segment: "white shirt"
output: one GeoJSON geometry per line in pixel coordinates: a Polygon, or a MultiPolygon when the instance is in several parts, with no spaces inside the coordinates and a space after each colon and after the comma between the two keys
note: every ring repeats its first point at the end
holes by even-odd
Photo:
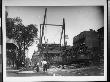
{"type": "Polygon", "coordinates": [[[47,62],[46,61],[42,61],[42,65],[47,64],[47,62]]]}
{"type": "Polygon", "coordinates": [[[39,65],[39,62],[36,64],[39,65]]]}

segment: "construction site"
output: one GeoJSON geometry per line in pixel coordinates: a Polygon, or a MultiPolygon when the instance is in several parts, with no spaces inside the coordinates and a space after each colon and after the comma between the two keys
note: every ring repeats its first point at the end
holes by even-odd
{"type": "MultiPolygon", "coordinates": [[[[33,53],[31,60],[30,58],[29,61],[25,66],[26,67],[21,68],[15,72],[17,73],[15,75],[14,72],[10,71],[9,72],[10,68],[6,69],[8,70],[7,73],[8,73],[7,76],[27,76],[29,75],[25,75],[29,72],[31,73],[30,76],[32,75],[35,76],[43,75],[43,76],[47,75],[52,76],[52,75],[59,76],[89,76],[93,75],[98,76],[98,75],[103,76],[104,72],[104,66],[103,68],[104,62],[104,27],[102,27],[96,31],[91,29],[88,31],[84,31],[77,35],[78,36],[73,37],[73,45],[68,45],[67,39],[69,38],[66,32],[65,28],[67,28],[65,24],[65,18],[62,19],[62,24],[54,24],[46,23],[47,19],[48,21],[47,14],[47,8],[45,8],[45,11],[42,24],[40,24],[39,37],[38,46],[37,44],[38,50],[33,53]],[[58,29],[61,29],[59,43],[49,43],[49,39],[45,36],[45,30],[46,26],[48,29],[48,26],[51,26],[51,28],[54,27],[52,28],[58,27],[58,29]],[[41,65],[41,63],[44,59],[47,61],[48,65],[47,73],[43,73],[42,70],[43,69],[41,65]],[[33,69],[33,67],[39,62],[40,65],[39,66],[40,71],[38,72],[34,72],[33,69]],[[97,74],[96,72],[97,70],[97,74]]],[[[11,50],[10,49],[10,44],[7,44],[7,51],[11,50]]],[[[55,37],[57,36],[53,36],[51,37],[55,37]]],[[[16,48],[14,47],[13,47],[14,49],[16,48]]],[[[25,54],[24,57],[25,59],[25,54]]]]}
{"type": "MultiPolygon", "coordinates": [[[[40,24],[40,37],[38,47],[38,51],[39,55],[41,58],[42,59],[46,59],[49,63],[54,64],[55,64],[55,63],[60,65],[61,64],[63,65],[68,64],[72,64],[76,63],[78,64],[83,63],[88,64],[88,65],[94,61],[93,59],[95,59],[93,58],[97,56],[93,55],[94,54],[96,54],[97,55],[100,50],[101,50],[102,54],[103,54],[103,47],[101,47],[102,49],[100,49],[99,50],[100,46],[95,44],[99,43],[100,44],[99,40],[98,42],[97,35],[97,33],[96,32],[91,30],[90,33],[88,30],[89,37],[93,36],[91,37],[95,37],[94,36],[97,38],[94,40],[92,40],[92,38],[91,39],[92,43],[94,44],[89,45],[89,41],[87,44],[86,39],[86,35],[83,34],[83,33],[79,35],[83,35],[82,34],[84,35],[80,37],[82,38],[79,38],[79,43],[75,43],[78,41],[75,39],[77,36],[73,38],[73,46],[67,45],[67,40],[66,42],[67,37],[66,37],[67,35],[65,33],[65,21],[64,17],[62,20],[62,24],[61,25],[53,24],[46,24],[46,21],[45,23],[47,16],[46,18],[47,9],[46,7],[45,11],[43,24],[40,24]],[[45,29],[45,26],[48,26],[46,27],[50,26],[54,28],[56,28],[53,26],[57,26],[63,30],[61,32],[59,44],[55,44],[55,43],[52,44],[48,43],[48,38],[46,41],[45,38],[46,38],[44,34],[46,33],[44,33],[45,29]],[[44,39],[44,44],[42,40],[44,39]],[[90,49],[89,47],[90,45],[90,49]],[[96,42],[93,42],[94,41],[96,42]],[[61,44],[62,43],[64,44],[61,44]],[[77,44],[79,45],[76,45],[77,44]]],[[[103,40],[103,33],[102,31],[101,37],[103,40]]],[[[102,46],[103,44],[103,42],[101,42],[102,46]]],[[[103,55],[102,55],[102,59],[103,59],[103,55]]],[[[55,37],[54,35],[53,37],[55,37]]],[[[102,29],[103,31],[103,28],[102,29]]]]}

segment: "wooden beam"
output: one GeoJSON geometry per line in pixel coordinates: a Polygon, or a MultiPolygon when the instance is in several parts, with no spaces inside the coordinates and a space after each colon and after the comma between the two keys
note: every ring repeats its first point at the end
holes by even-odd
{"type": "Polygon", "coordinates": [[[42,25],[46,25],[57,26],[64,26],[62,25],[51,24],[39,24],[42,25]]]}
{"type": "Polygon", "coordinates": [[[64,47],[65,45],[65,19],[63,17],[63,24],[64,36],[64,47]]]}

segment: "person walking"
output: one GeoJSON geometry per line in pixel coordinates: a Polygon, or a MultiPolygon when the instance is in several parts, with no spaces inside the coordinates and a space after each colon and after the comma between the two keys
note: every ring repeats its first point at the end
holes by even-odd
{"type": "Polygon", "coordinates": [[[39,63],[40,62],[36,63],[34,68],[38,73],[39,71],[39,63]]]}
{"type": "Polygon", "coordinates": [[[44,59],[42,62],[43,67],[43,71],[46,72],[47,70],[47,61],[44,59]]]}
{"type": "Polygon", "coordinates": [[[37,70],[35,71],[39,72],[39,61],[37,64],[37,70]]]}

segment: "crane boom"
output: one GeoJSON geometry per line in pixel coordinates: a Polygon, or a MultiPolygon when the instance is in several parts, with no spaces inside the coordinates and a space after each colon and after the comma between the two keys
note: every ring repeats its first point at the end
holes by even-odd
{"type": "MultiPolygon", "coordinates": [[[[42,38],[44,34],[44,28],[46,17],[47,8],[46,7],[45,11],[43,24],[42,29],[42,34],[40,34],[41,40],[41,46],[42,44],[42,38]]],[[[41,29],[41,24],[40,26],[40,31],[41,29]]]]}
{"type": "Polygon", "coordinates": [[[64,47],[65,45],[65,19],[63,17],[63,25],[50,24],[45,24],[46,20],[47,7],[46,9],[45,7],[45,11],[43,24],[40,24],[40,43],[42,46],[42,39],[44,35],[44,26],[46,25],[57,26],[61,26],[62,28],[61,36],[60,40],[60,44],[61,44],[62,36],[64,32],[64,47]]]}

